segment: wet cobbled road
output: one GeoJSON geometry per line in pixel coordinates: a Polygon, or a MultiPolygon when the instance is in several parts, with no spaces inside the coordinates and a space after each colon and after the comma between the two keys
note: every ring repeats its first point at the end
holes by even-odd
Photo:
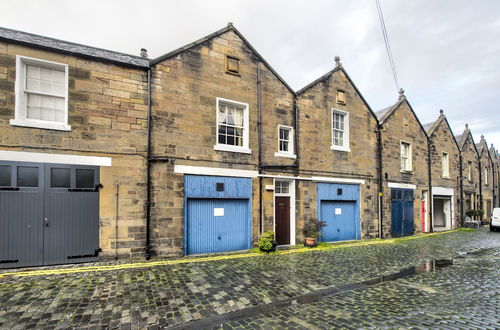
{"type": "Polygon", "coordinates": [[[342,245],[327,249],[265,256],[235,257],[178,264],[167,264],[133,268],[127,267],[111,270],[87,271],[79,270],[83,265],[51,269],[71,269],[77,272],[63,274],[38,272],[27,276],[16,276],[15,272],[6,275],[0,273],[0,329],[87,328],[153,329],[160,328],[241,328],[298,328],[303,329],[326,328],[473,328],[500,329],[500,234],[481,229],[472,231],[456,231],[445,234],[398,240],[378,240],[342,245]]]}

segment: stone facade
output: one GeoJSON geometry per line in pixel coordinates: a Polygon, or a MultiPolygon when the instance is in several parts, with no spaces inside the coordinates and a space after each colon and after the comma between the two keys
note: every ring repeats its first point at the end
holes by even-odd
{"type": "Polygon", "coordinates": [[[489,151],[484,138],[477,147],[467,127],[459,139],[459,153],[446,117],[441,115],[427,133],[403,94],[395,105],[375,115],[338,60],[334,69],[299,91],[295,93],[233,26],[228,26],[196,42],[151,61],[146,59],[40,37],[29,46],[30,35],[0,29],[0,97],[0,151],[16,151],[112,158],[112,166],[100,168],[101,191],[99,211],[101,256],[143,256],[146,248],[147,188],[150,183],[151,204],[150,223],[152,253],[160,256],[185,255],[185,175],[187,166],[201,176],[210,172],[223,177],[227,171],[251,174],[251,236],[254,244],[262,232],[275,230],[276,180],[290,182],[292,243],[302,243],[304,224],[318,217],[318,182],[357,184],[360,188],[359,204],[360,208],[361,239],[378,237],[381,229],[385,238],[391,236],[391,187],[410,187],[414,192],[414,231],[419,233],[430,218],[429,192],[435,188],[453,189],[454,223],[455,228],[467,210],[483,207],[486,219],[490,208],[498,205],[500,181],[500,158],[494,148],[489,151]],[[68,65],[69,131],[16,126],[10,123],[15,116],[16,59],[18,55],[68,65]],[[248,144],[236,151],[217,146],[217,106],[220,98],[245,105],[248,113],[248,144]],[[332,117],[335,110],[348,117],[348,145],[343,148],[333,147],[332,117]],[[152,113],[150,180],[148,184],[148,89],[152,91],[152,113]],[[401,170],[401,141],[411,144],[411,170],[401,170]],[[279,126],[289,129],[290,150],[287,154],[279,151],[279,126]],[[444,177],[442,171],[442,152],[449,153],[449,175],[444,177]],[[429,152],[431,165],[432,189],[429,189],[429,152]],[[379,217],[379,198],[383,206],[381,210],[382,228],[379,217]],[[427,210],[422,213],[422,202],[427,199],[427,210]],[[488,170],[488,184],[484,179],[484,167],[488,170]],[[148,71],[152,78],[148,88],[148,71]],[[464,193],[460,197],[460,180],[464,193]],[[381,140],[380,160],[378,136],[381,140]]]}
{"type": "MultiPolygon", "coordinates": [[[[460,149],[445,115],[441,112],[439,117],[427,130],[429,136],[430,146],[431,167],[432,193],[434,195],[448,196],[443,193],[450,189],[453,189],[453,194],[450,201],[453,206],[453,216],[451,220],[451,224],[446,226],[446,229],[455,228],[459,226],[462,218],[460,211],[460,179],[461,175],[460,168],[460,149]],[[443,166],[443,162],[446,162],[445,157],[448,159],[447,171],[443,166]]],[[[442,201],[438,199],[437,203],[442,201]]],[[[434,200],[432,205],[434,206],[434,200]]]]}
{"type": "MultiPolygon", "coordinates": [[[[319,79],[298,92],[298,98],[297,102],[299,111],[300,176],[334,177],[338,178],[364,180],[365,183],[360,185],[360,210],[361,233],[363,238],[377,237],[379,224],[377,199],[378,189],[377,124],[377,119],[343,68],[339,63],[336,68],[319,79]],[[332,109],[341,110],[348,114],[349,150],[332,150],[332,109]],[[345,93],[345,101],[337,100],[338,91],[345,93]]],[[[314,189],[307,189],[307,197],[311,199],[307,204],[308,208],[303,207],[298,215],[306,221],[317,214],[314,189]]],[[[312,184],[300,183],[304,189],[312,184]]]]}
{"type": "Polygon", "coordinates": [[[494,165],[485,139],[482,134],[478,147],[477,145],[480,157],[481,171],[481,189],[482,199],[483,221],[489,223],[491,219],[492,211],[494,204],[494,165]]]}
{"type": "Polygon", "coordinates": [[[463,204],[463,210],[464,214],[461,216],[465,217],[467,211],[481,208],[480,207],[480,181],[479,154],[469,129],[467,125],[459,140],[459,144],[461,148],[462,162],[462,178],[463,194],[462,198],[463,204]]]}
{"type": "Polygon", "coordinates": [[[100,156],[112,158],[112,166],[100,168],[100,181],[103,186],[100,195],[100,246],[103,256],[125,255],[143,255],[145,243],[146,160],[147,130],[147,75],[144,69],[123,66],[107,62],[19,45],[14,43],[0,42],[0,150],[88,156],[100,156]],[[65,64],[69,65],[69,97],[68,124],[72,126],[70,131],[62,131],[14,126],[9,123],[15,116],[15,97],[16,59],[17,55],[65,64]],[[115,231],[118,227],[117,238],[115,231]]]}
{"type": "MultiPolygon", "coordinates": [[[[152,145],[153,157],[158,160],[153,162],[153,171],[152,238],[154,249],[159,255],[180,254],[183,248],[183,218],[184,197],[183,174],[175,173],[175,165],[230,169],[250,170],[257,171],[259,166],[259,144],[258,139],[259,121],[258,78],[256,70],[260,70],[262,122],[262,165],[269,168],[265,173],[277,175],[281,172],[272,170],[274,166],[295,165],[294,158],[274,157],[278,143],[277,130],[278,124],[294,126],[293,93],[261,59],[241,36],[233,28],[228,28],[218,34],[176,54],[160,61],[153,66],[153,77],[156,85],[153,94],[153,118],[152,145]],[[214,147],[217,143],[217,97],[247,104],[249,115],[249,153],[233,152],[218,150],[214,147]],[[227,67],[228,56],[239,61],[239,73],[228,72],[227,67]]],[[[262,192],[263,203],[262,226],[259,205],[259,178],[254,178],[253,182],[252,239],[257,240],[261,230],[272,230],[273,212],[272,192],[262,192]]],[[[271,179],[263,179],[262,186],[273,183],[271,179]]]]}
{"type": "Polygon", "coordinates": [[[401,184],[409,187],[412,185],[416,187],[414,190],[414,227],[415,232],[421,232],[422,228],[422,201],[425,200],[425,195],[429,190],[428,159],[428,138],[425,131],[417,118],[405,96],[403,94],[397,103],[393,106],[378,113],[381,124],[380,128],[382,145],[383,173],[383,227],[384,237],[390,236],[392,224],[391,213],[391,189],[388,184],[401,184]],[[402,170],[401,164],[401,142],[405,142],[411,144],[411,171],[402,170]]]}

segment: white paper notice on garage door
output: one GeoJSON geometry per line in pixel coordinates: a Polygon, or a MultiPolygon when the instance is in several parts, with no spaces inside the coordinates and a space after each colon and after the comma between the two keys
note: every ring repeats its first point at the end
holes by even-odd
{"type": "Polygon", "coordinates": [[[224,208],[214,208],[214,216],[224,216],[224,208]]]}
{"type": "Polygon", "coordinates": [[[341,215],[342,213],[342,209],[340,208],[335,208],[335,214],[337,215],[341,215]]]}

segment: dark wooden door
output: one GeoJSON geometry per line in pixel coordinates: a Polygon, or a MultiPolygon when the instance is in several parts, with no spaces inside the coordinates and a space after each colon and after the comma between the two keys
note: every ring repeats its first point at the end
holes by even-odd
{"type": "Polygon", "coordinates": [[[276,240],[279,246],[280,245],[290,244],[290,197],[275,197],[275,230],[276,240]]]}

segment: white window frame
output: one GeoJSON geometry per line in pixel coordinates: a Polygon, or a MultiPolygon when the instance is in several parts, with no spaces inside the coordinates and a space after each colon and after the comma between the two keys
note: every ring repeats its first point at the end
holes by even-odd
{"type": "Polygon", "coordinates": [[[278,143],[278,151],[273,154],[277,157],[297,158],[296,157],[294,153],[294,131],[293,127],[284,125],[278,125],[277,131],[278,143]],[[290,149],[287,151],[281,151],[280,148],[280,129],[284,129],[289,131],[288,149],[290,149]]]}
{"type": "Polygon", "coordinates": [[[445,178],[449,178],[449,153],[445,152],[442,152],[441,158],[442,172],[442,177],[445,178]]]}
{"type": "Polygon", "coordinates": [[[215,135],[216,143],[214,146],[214,150],[251,154],[252,152],[249,146],[249,104],[223,98],[217,97],[216,100],[216,116],[215,135]],[[221,102],[235,105],[235,106],[243,108],[243,146],[235,146],[223,144],[218,144],[218,136],[219,114],[219,106],[221,102]]]}
{"type": "Polygon", "coordinates": [[[488,185],[488,167],[485,167],[484,169],[485,185],[488,185]]]}
{"type": "Polygon", "coordinates": [[[406,141],[400,140],[400,146],[399,150],[400,156],[400,162],[401,172],[413,172],[412,161],[412,145],[411,143],[406,141]],[[408,151],[409,156],[408,157],[408,168],[402,168],[401,165],[402,165],[401,162],[401,149],[403,144],[407,144],[409,146],[408,151]]]}
{"type": "Polygon", "coordinates": [[[10,124],[14,126],[19,126],[55,130],[70,131],[71,127],[68,123],[68,96],[69,80],[68,65],[66,64],[17,55],[16,58],[16,73],[15,96],[15,118],[10,120],[10,124]],[[26,64],[42,67],[65,71],[65,90],[64,94],[65,98],[65,115],[64,122],[47,121],[27,118],[27,103],[25,95],[26,85],[26,64]]]}
{"type": "Polygon", "coordinates": [[[332,110],[330,114],[330,120],[331,126],[330,130],[331,138],[331,149],[334,150],[341,151],[350,152],[350,141],[349,137],[350,133],[349,116],[349,112],[334,108],[332,108],[332,110]],[[338,146],[334,145],[333,122],[333,117],[334,113],[341,114],[339,115],[344,115],[344,129],[343,134],[344,132],[343,139],[344,141],[343,146],[338,146]]]}
{"type": "Polygon", "coordinates": [[[468,173],[467,178],[468,176],[468,181],[471,182],[472,180],[472,162],[469,161],[468,164],[468,173]]]}

